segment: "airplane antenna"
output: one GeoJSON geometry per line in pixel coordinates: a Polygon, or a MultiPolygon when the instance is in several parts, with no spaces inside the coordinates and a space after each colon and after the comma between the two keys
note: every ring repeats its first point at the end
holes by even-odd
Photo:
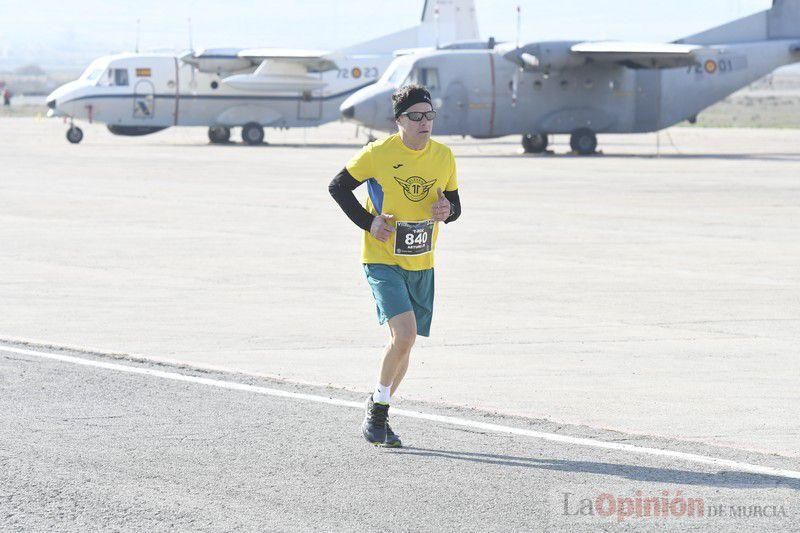
{"type": "Polygon", "coordinates": [[[140,20],[138,17],[136,20],[136,36],[135,49],[135,53],[139,53],[140,30],[140,20]]]}
{"type": "MultiPolygon", "coordinates": [[[[512,107],[516,107],[517,102],[520,77],[523,68],[521,67],[516,68],[512,77],[511,85],[512,97],[512,107]]],[[[516,48],[520,49],[521,17],[521,6],[517,5],[516,9],[517,13],[517,33],[516,48]]]]}
{"type": "Polygon", "coordinates": [[[436,34],[436,49],[438,50],[440,47],[440,42],[439,11],[439,4],[437,0],[434,9],[435,28],[436,34]]]}

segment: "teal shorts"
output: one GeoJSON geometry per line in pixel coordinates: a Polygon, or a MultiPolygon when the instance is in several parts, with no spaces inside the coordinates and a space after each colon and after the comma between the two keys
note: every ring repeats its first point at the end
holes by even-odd
{"type": "Polygon", "coordinates": [[[395,265],[373,264],[364,264],[364,270],[375,299],[379,323],[383,324],[393,317],[405,312],[413,311],[416,319],[417,335],[429,337],[433,311],[434,287],[434,269],[430,269],[419,271],[412,271],[403,269],[395,265]]]}

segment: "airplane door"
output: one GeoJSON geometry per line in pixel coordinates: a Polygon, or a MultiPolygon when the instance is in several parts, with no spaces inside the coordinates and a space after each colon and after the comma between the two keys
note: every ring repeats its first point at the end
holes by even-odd
{"type": "Polygon", "coordinates": [[[155,88],[152,82],[148,79],[139,79],[134,86],[133,107],[133,118],[139,120],[152,120],[155,116],[155,88]]]}
{"type": "Polygon", "coordinates": [[[661,116],[661,70],[635,70],[636,82],[635,109],[635,123],[634,127],[635,131],[654,131],[658,129],[661,116]]]}
{"type": "MultiPolygon", "coordinates": [[[[323,90],[311,90],[303,91],[298,101],[298,107],[297,114],[298,120],[313,122],[320,121],[323,109],[323,90]]],[[[322,73],[318,73],[317,76],[320,80],[324,79],[322,73]]]]}
{"type": "Polygon", "coordinates": [[[303,93],[298,101],[298,120],[317,121],[321,119],[323,101],[317,91],[309,92],[311,91],[303,93]]]}
{"type": "Polygon", "coordinates": [[[465,85],[461,81],[456,81],[448,84],[443,100],[442,109],[442,117],[446,124],[447,131],[458,134],[467,131],[469,106],[469,96],[465,85]]]}
{"type": "Polygon", "coordinates": [[[118,109],[118,123],[128,125],[150,127],[164,127],[177,124],[178,97],[179,98],[178,58],[170,57],[152,57],[142,56],[128,62],[125,69],[114,68],[115,76],[121,78],[115,84],[127,86],[125,99],[120,101],[124,107],[118,109]]]}

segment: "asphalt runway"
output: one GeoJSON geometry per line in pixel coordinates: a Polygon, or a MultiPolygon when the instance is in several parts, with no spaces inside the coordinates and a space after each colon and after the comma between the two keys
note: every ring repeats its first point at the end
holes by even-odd
{"type": "MultiPolygon", "coordinates": [[[[660,135],[600,136],[602,155],[588,158],[565,156],[565,139],[557,138],[556,156],[522,156],[515,137],[486,141],[446,137],[457,157],[464,210],[463,219],[443,229],[437,253],[437,297],[432,338],[419,340],[398,400],[427,412],[452,411],[508,424],[628,442],[795,471],[800,470],[800,361],[796,356],[800,330],[800,186],[800,131],[673,129],[660,135]]],[[[149,361],[250,380],[277,379],[286,386],[336,391],[342,398],[358,399],[372,387],[386,332],[376,325],[373,302],[359,265],[358,233],[328,197],[327,182],[362,144],[351,125],[333,124],[315,130],[267,131],[270,147],[208,146],[203,129],[170,130],[142,138],[116,138],[99,125],[87,126],[82,145],[68,145],[61,122],[2,118],[0,125],[0,341],[7,346],[63,347],[149,361]]],[[[648,456],[631,458],[621,450],[585,448],[461,427],[442,430],[466,438],[477,431],[491,443],[509,438],[509,449],[467,439],[462,447],[435,446],[435,436],[413,444],[430,451],[444,472],[467,460],[450,455],[487,454],[513,458],[604,462],[597,457],[613,457],[613,464],[716,473],[721,467],[648,456]]],[[[674,478],[630,479],[608,474],[613,495],[629,494],[674,478]]],[[[568,528],[587,529],[557,517],[558,490],[549,492],[536,529],[552,519],[568,528]]],[[[600,482],[584,493],[590,473],[573,468],[574,493],[596,498],[606,486],[600,482]]],[[[763,494],[750,487],[723,494],[757,506],[763,494]]],[[[419,419],[402,420],[416,437],[441,430],[419,419]]],[[[358,462],[365,451],[356,437],[345,453],[358,462]]],[[[5,451],[21,472],[37,463],[5,451]]],[[[48,386],[38,372],[28,375],[30,390],[48,386]]],[[[154,385],[153,397],[172,394],[176,384],[154,385]]],[[[289,442],[306,437],[300,424],[283,435],[289,442]]],[[[63,370],[77,386],[88,370],[63,370]]],[[[229,392],[214,392],[227,418],[229,392]]],[[[353,407],[341,431],[359,421],[353,407]]],[[[527,529],[512,516],[508,528],[527,529]]]]}
{"type": "MultiPolygon", "coordinates": [[[[238,375],[202,372],[81,353],[0,347],[2,386],[0,428],[0,529],[5,531],[166,530],[219,531],[243,530],[322,531],[384,530],[401,531],[650,531],[788,531],[800,528],[800,471],[793,478],[722,469],[669,457],[657,457],[464,428],[401,416],[392,417],[395,429],[403,435],[407,447],[399,450],[378,449],[364,442],[359,433],[362,396],[340,390],[308,387],[238,375]],[[670,501],[663,514],[654,515],[664,497],[670,501]],[[286,397],[255,393],[263,388],[286,397]],[[244,390],[210,386],[212,382],[244,390]],[[351,405],[325,403],[338,400],[351,405]]],[[[572,427],[411,402],[401,402],[419,412],[583,438],[694,453],[724,454],[733,460],[784,468],[790,463],[780,458],[572,427]]]]}

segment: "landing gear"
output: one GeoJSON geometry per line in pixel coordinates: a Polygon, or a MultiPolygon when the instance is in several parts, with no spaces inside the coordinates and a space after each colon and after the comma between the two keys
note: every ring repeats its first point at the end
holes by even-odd
{"type": "Polygon", "coordinates": [[[538,133],[528,134],[524,134],[522,138],[522,143],[525,153],[542,153],[546,151],[548,144],[548,138],[547,134],[538,133]]]}
{"type": "Polygon", "coordinates": [[[245,124],[242,128],[242,140],[249,145],[259,145],[263,143],[264,137],[264,132],[263,128],[260,124],[253,122],[245,124]]]}
{"type": "Polygon", "coordinates": [[[71,125],[69,129],[67,130],[66,137],[69,142],[75,144],[80,143],[83,138],[83,133],[81,129],[77,126],[71,125]]]}
{"type": "Polygon", "coordinates": [[[594,132],[587,128],[580,128],[571,133],[570,144],[573,151],[581,155],[590,155],[595,153],[597,146],[597,138],[594,132]]]}
{"type": "Polygon", "coordinates": [[[223,144],[229,142],[231,133],[230,128],[226,127],[218,126],[210,127],[208,131],[208,137],[211,143],[218,144],[223,144]]]}

